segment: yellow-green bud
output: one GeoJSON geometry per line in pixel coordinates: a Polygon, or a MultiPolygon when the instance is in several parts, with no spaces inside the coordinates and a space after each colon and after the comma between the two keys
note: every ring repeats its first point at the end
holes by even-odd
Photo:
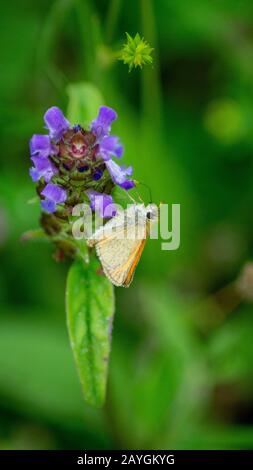
{"type": "Polygon", "coordinates": [[[122,50],[121,50],[119,55],[119,59],[129,66],[129,72],[134,68],[141,67],[147,64],[152,64],[153,60],[151,54],[153,50],[148,43],[144,39],[140,37],[139,33],[136,34],[135,37],[131,37],[127,32],[126,34],[127,38],[127,42],[123,46],[122,50]]]}

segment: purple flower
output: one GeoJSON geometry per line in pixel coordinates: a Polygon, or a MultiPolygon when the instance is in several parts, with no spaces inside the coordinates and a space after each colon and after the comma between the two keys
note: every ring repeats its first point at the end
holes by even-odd
{"type": "Polygon", "coordinates": [[[98,143],[99,142],[104,138],[104,137],[110,133],[111,127],[112,122],[116,119],[117,119],[117,114],[113,109],[106,106],[101,106],[99,109],[99,113],[96,119],[92,121],[91,126],[91,131],[96,135],[98,143]]]}
{"type": "Polygon", "coordinates": [[[68,121],[65,117],[62,112],[58,107],[54,106],[50,108],[49,108],[45,114],[44,116],[44,120],[46,124],[46,127],[49,131],[50,138],[57,142],[62,138],[62,136],[66,130],[68,130],[70,125],[68,121]]]}
{"type": "Polygon", "coordinates": [[[47,135],[34,134],[30,140],[30,150],[31,156],[46,157],[47,157],[55,152],[54,146],[51,144],[50,137],[47,135]]]}
{"type": "Polygon", "coordinates": [[[133,188],[134,186],[135,188],[135,184],[133,180],[125,180],[121,185],[120,183],[120,187],[126,190],[129,190],[133,188]]]}
{"type": "Polygon", "coordinates": [[[86,165],[79,167],[78,170],[81,174],[82,173],[89,170],[89,166],[87,165],[86,165]]]}
{"type": "Polygon", "coordinates": [[[128,191],[135,186],[134,181],[130,178],[132,174],[132,167],[120,166],[111,159],[121,157],[123,153],[123,147],[118,137],[110,134],[112,122],[117,118],[117,114],[113,109],[106,106],[101,106],[97,116],[92,122],[89,130],[85,129],[79,124],[72,126],[58,107],[54,106],[45,111],[44,120],[50,135],[34,134],[30,141],[30,151],[33,164],[29,171],[32,179],[35,183],[41,180],[47,184],[40,194],[41,206],[44,211],[52,213],[58,209],[57,205],[65,202],[68,194],[72,192],[74,183],[72,177],[76,171],[80,173],[87,173],[77,178],[80,183],[80,193],[77,198],[82,203],[86,190],[92,209],[98,211],[103,218],[108,218],[116,215],[116,207],[110,194],[105,194],[106,188],[112,188],[115,184],[128,191]],[[60,185],[52,183],[52,178],[57,174],[62,177],[60,185]],[[105,166],[109,173],[112,184],[108,184],[108,174],[104,175],[105,166]],[[87,190],[92,184],[93,190],[87,190]],[[100,192],[94,191],[98,188],[100,192]]]}
{"type": "Polygon", "coordinates": [[[133,171],[131,166],[129,167],[119,166],[117,163],[112,160],[109,160],[105,162],[105,163],[114,183],[127,190],[133,188],[135,185],[133,181],[128,179],[128,176],[131,176],[133,171]]]}
{"type": "Polygon", "coordinates": [[[89,190],[85,192],[88,196],[90,201],[90,206],[93,211],[97,211],[102,218],[108,218],[112,217],[116,215],[116,209],[113,203],[113,199],[111,195],[100,193],[93,190],[89,190]]]}
{"type": "Polygon", "coordinates": [[[93,176],[93,180],[95,181],[98,181],[103,175],[103,171],[102,169],[98,169],[94,172],[93,176]]]}
{"type": "Polygon", "coordinates": [[[41,201],[41,207],[45,212],[50,213],[54,213],[56,210],[56,205],[54,201],[47,199],[41,201]]]}
{"type": "Polygon", "coordinates": [[[67,198],[67,194],[66,190],[59,186],[55,184],[50,183],[45,186],[45,187],[41,192],[41,193],[45,198],[45,199],[41,201],[41,207],[47,212],[52,213],[56,211],[56,205],[64,202],[67,198]]]}
{"type": "Polygon", "coordinates": [[[49,182],[54,175],[58,172],[57,170],[52,163],[47,157],[39,156],[35,156],[30,159],[33,161],[34,167],[31,167],[29,171],[32,179],[35,182],[39,180],[43,177],[47,183],[49,182]]]}
{"type": "Polygon", "coordinates": [[[114,156],[119,158],[122,156],[123,152],[123,146],[120,144],[119,139],[117,136],[105,136],[102,140],[99,146],[99,150],[98,152],[99,154],[105,161],[110,159],[114,156]]]}

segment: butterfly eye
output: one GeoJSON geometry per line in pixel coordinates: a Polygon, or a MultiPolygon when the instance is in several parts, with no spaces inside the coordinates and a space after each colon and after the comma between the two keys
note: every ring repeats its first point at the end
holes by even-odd
{"type": "Polygon", "coordinates": [[[150,220],[152,216],[152,214],[149,210],[149,213],[148,211],[146,215],[147,219],[149,219],[150,220]]]}

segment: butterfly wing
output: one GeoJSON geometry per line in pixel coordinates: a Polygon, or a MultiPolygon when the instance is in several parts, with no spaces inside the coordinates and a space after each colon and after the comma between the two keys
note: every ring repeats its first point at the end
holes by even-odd
{"type": "Polygon", "coordinates": [[[106,275],[114,285],[128,287],[132,280],[135,270],[140,258],[145,245],[145,239],[141,240],[121,240],[114,239],[110,240],[106,240],[96,243],[96,251],[106,275]]]}
{"type": "Polygon", "coordinates": [[[121,232],[124,227],[125,223],[124,224],[125,218],[125,212],[127,211],[122,211],[117,215],[110,220],[103,226],[103,225],[98,229],[95,232],[87,241],[88,246],[90,247],[94,247],[99,241],[104,239],[108,237],[112,237],[116,236],[116,234],[121,232]]]}
{"type": "Polygon", "coordinates": [[[98,230],[88,242],[89,246],[95,246],[96,251],[106,275],[114,285],[128,287],[131,282],[137,265],[139,261],[146,242],[146,236],[147,230],[145,218],[138,218],[137,225],[132,212],[125,211],[124,217],[120,216],[115,218],[110,221],[102,228],[98,230]]]}

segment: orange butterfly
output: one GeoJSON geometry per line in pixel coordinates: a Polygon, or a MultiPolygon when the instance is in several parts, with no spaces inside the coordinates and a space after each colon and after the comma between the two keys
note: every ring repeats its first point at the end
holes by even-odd
{"type": "Polygon", "coordinates": [[[101,227],[88,240],[88,246],[94,247],[102,265],[104,273],[115,286],[119,286],[128,287],[132,280],[137,265],[139,261],[145,245],[147,236],[149,235],[151,222],[158,220],[158,209],[156,205],[150,203],[146,208],[144,204],[133,204],[127,209],[122,211],[101,227]]]}

